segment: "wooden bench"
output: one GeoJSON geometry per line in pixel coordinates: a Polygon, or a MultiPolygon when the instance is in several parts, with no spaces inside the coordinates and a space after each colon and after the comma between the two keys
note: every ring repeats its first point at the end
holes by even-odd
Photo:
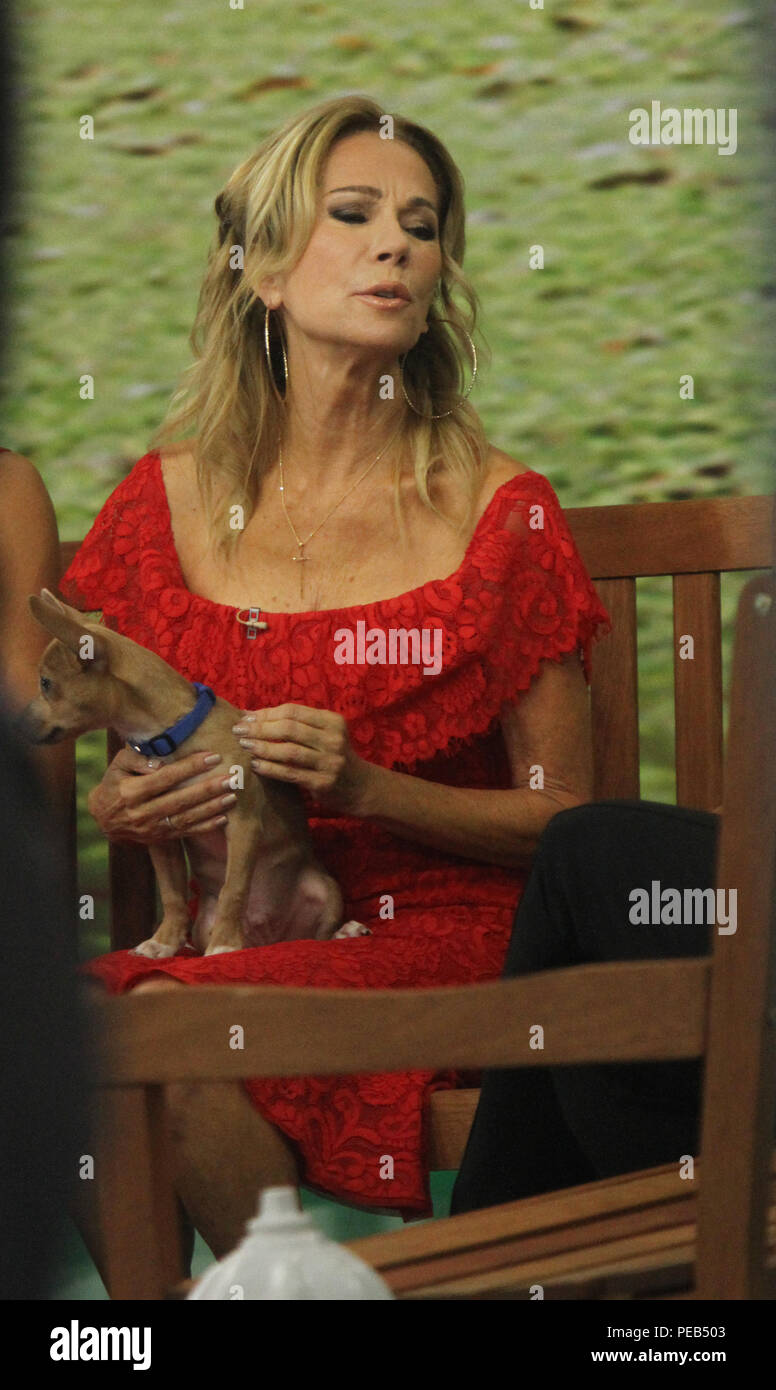
{"type": "MultiPolygon", "coordinates": [[[[696,959],[579,967],[553,973],[552,990],[545,975],[452,990],[363,992],[211,987],[174,997],[146,995],[101,1001],[95,1006],[103,1036],[101,1091],[105,1124],[101,1189],[108,1284],[113,1297],[160,1297],[181,1275],[163,1108],[163,1084],[185,1078],[209,1079],[451,1066],[466,1068],[526,1063],[512,1023],[541,1000],[541,1014],[569,1039],[559,1063],[700,1056],[704,1053],[711,962],[696,959]],[[226,1057],[216,1043],[238,1005],[248,1035],[262,1040],[226,1057]],[[107,1132],[117,1124],[121,1131],[122,1161],[107,1132]]],[[[636,578],[645,575],[673,574],[677,801],[710,810],[722,802],[722,693],[719,596],[721,572],[766,568],[773,562],[772,498],[737,498],[569,510],[566,514],[585,562],[613,619],[614,632],[596,649],[592,689],[596,799],[639,796],[636,611],[636,578]],[[687,633],[694,637],[694,659],[680,660],[677,639],[687,633]]],[[[113,947],[133,946],[147,934],[155,912],[154,883],[145,849],[111,845],[113,947]]],[[[441,1092],[431,1098],[431,1169],[458,1167],[479,1092],[441,1092]]],[[[409,1296],[420,1296],[437,1275],[439,1250],[424,1274],[416,1270],[411,1291],[397,1272],[405,1257],[377,1254],[402,1240],[405,1251],[424,1233],[482,1217],[475,1213],[359,1243],[409,1296]]],[[[665,1178],[677,1200],[688,1197],[673,1174],[646,1178],[664,1223],[665,1178]]],[[[752,1190],[752,1154],[743,1177],[747,1200],[761,1213],[766,1189],[752,1190]]],[[[765,968],[742,1003],[765,1008],[765,968]]],[[[627,1183],[621,1182],[613,1211],[630,1212],[627,1183]]],[[[733,1281],[757,1279],[750,1259],[744,1272],[736,1265],[733,1281]]],[[[716,959],[728,938],[720,938],[714,949],[716,959]]],[[[598,1190],[588,1197],[597,1212],[598,1190]]],[[[110,735],[109,757],[119,745],[110,735]]],[[[75,546],[63,548],[66,564],[75,546]]],[[[459,1270],[467,1262],[456,1250],[459,1270]]]]}

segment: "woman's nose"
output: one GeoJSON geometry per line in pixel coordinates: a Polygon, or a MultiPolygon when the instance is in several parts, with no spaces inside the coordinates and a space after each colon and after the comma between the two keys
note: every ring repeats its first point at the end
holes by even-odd
{"type": "Polygon", "coordinates": [[[374,240],[378,250],[377,260],[384,260],[390,257],[407,257],[410,245],[409,233],[398,223],[386,219],[385,223],[376,227],[374,240]]]}
{"type": "Polygon", "coordinates": [[[406,264],[408,253],[407,249],[398,249],[394,250],[384,250],[378,253],[377,257],[377,261],[382,264],[394,263],[398,265],[402,265],[406,264]]]}

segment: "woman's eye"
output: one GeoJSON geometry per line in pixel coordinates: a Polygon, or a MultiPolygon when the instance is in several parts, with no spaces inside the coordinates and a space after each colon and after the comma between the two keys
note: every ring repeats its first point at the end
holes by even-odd
{"type": "MultiPolygon", "coordinates": [[[[362,211],[343,209],[336,209],[331,212],[332,216],[347,223],[366,222],[366,216],[362,211]]],[[[436,230],[426,224],[417,224],[408,228],[411,233],[418,236],[422,239],[431,240],[436,237],[436,230]]]]}

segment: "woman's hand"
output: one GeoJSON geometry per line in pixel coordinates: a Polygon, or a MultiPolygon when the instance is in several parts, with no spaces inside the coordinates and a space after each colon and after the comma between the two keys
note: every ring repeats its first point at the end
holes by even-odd
{"type": "Polygon", "coordinates": [[[346,814],[361,815],[372,765],[358,756],[352,748],[345,720],[339,713],[293,704],[284,704],[276,707],[244,713],[232,731],[241,736],[240,744],[253,752],[252,767],[258,774],[294,783],[309,792],[321,805],[346,814]]]}
{"type": "Polygon", "coordinates": [[[206,763],[207,753],[199,752],[167,764],[152,760],[125,746],[115,756],[102,779],[89,794],[87,806],[103,833],[112,841],[141,843],[177,839],[185,834],[198,833],[215,828],[226,821],[226,811],[236,801],[235,793],[227,794],[223,766],[219,771],[217,763],[206,763]],[[198,775],[201,779],[182,789],[179,784],[198,775]],[[210,777],[201,776],[212,768],[216,768],[210,777]]]}

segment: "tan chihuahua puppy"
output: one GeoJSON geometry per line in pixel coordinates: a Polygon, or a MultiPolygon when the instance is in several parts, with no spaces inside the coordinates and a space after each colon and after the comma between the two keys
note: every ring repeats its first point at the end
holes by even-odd
{"type": "MultiPolygon", "coordinates": [[[[207,748],[224,755],[238,797],[222,829],[148,845],[160,891],[164,916],[151,937],[133,950],[150,958],[172,957],[186,941],[189,929],[185,843],[191,870],[200,884],[201,898],[192,936],[194,948],[207,955],[300,938],[324,939],[372,934],[360,922],[341,925],[343,902],[339,887],[315,857],[301,795],[295,786],[254,774],[249,750],[242,748],[231,730],[243,713],[202,685],[193,685],[158,655],[78,612],[45,589],[27,599],[33,615],[54,637],[39,662],[40,693],[20,714],[17,727],[22,735],[35,744],[53,743],[96,729],[111,727],[133,747],[156,740],[149,754],[169,762],[207,748]]],[[[209,769],[185,781],[181,787],[213,775],[209,769]]]]}

